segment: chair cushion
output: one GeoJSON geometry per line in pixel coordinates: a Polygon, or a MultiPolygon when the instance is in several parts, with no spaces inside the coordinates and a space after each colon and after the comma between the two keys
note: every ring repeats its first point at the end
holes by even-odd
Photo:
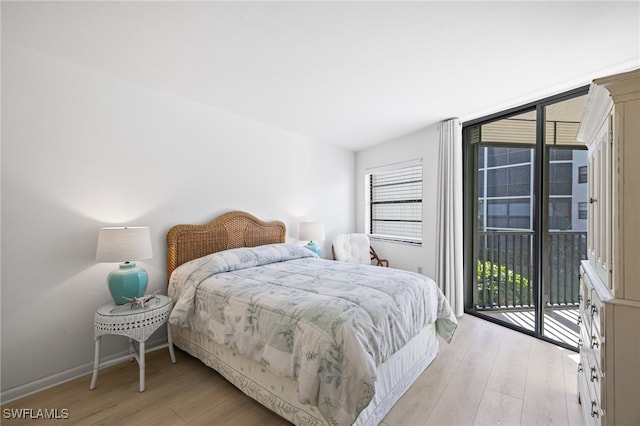
{"type": "Polygon", "coordinates": [[[337,260],[354,263],[371,264],[370,249],[370,242],[368,236],[365,234],[351,233],[353,234],[341,234],[336,237],[333,242],[333,247],[336,259],[337,260]]]}

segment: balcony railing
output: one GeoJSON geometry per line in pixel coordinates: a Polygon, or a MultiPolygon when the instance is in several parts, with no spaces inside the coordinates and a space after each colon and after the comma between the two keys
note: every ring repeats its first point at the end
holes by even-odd
{"type": "MultiPolygon", "coordinates": [[[[474,303],[477,310],[516,309],[526,309],[534,306],[533,257],[533,231],[487,231],[479,233],[476,283],[477,287],[474,303]]],[[[548,233],[547,245],[547,266],[544,270],[543,300],[546,307],[570,307],[578,305],[579,285],[579,269],[580,261],[586,258],[586,249],[587,237],[585,231],[552,231],[548,233]]]]}

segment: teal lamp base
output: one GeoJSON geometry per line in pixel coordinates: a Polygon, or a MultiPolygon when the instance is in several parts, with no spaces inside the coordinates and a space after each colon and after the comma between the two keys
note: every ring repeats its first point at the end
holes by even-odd
{"type": "Polygon", "coordinates": [[[126,262],[119,265],[119,269],[112,271],[108,276],[108,286],[114,301],[117,305],[123,305],[132,301],[125,298],[132,299],[136,297],[141,297],[145,294],[148,282],[148,275],[146,270],[136,267],[135,263],[126,262]]]}
{"type": "Polygon", "coordinates": [[[308,249],[315,253],[319,256],[321,255],[321,250],[319,246],[314,242],[312,241],[310,241],[304,246],[308,249]]]}

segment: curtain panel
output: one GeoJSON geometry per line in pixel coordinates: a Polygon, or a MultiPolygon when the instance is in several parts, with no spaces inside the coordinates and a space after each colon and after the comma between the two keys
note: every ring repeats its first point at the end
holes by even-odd
{"type": "Polygon", "coordinates": [[[439,157],[437,223],[436,272],[436,281],[449,301],[456,316],[461,316],[464,311],[463,286],[463,218],[462,157],[462,124],[459,119],[449,119],[438,124],[439,142],[439,157]]]}

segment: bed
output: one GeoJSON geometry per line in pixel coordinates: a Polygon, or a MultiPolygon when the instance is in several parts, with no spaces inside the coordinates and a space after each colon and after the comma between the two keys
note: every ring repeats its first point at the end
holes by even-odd
{"type": "Polygon", "coordinates": [[[448,343],[458,325],[448,303],[433,281],[419,274],[387,268],[346,263],[323,259],[300,245],[285,243],[286,227],[281,221],[265,222],[246,212],[231,211],[204,225],[175,225],[167,233],[169,294],[175,303],[169,321],[175,345],[214,369],[250,397],[296,425],[377,425],[414,381],[434,359],[438,351],[438,334],[448,343]]]}

